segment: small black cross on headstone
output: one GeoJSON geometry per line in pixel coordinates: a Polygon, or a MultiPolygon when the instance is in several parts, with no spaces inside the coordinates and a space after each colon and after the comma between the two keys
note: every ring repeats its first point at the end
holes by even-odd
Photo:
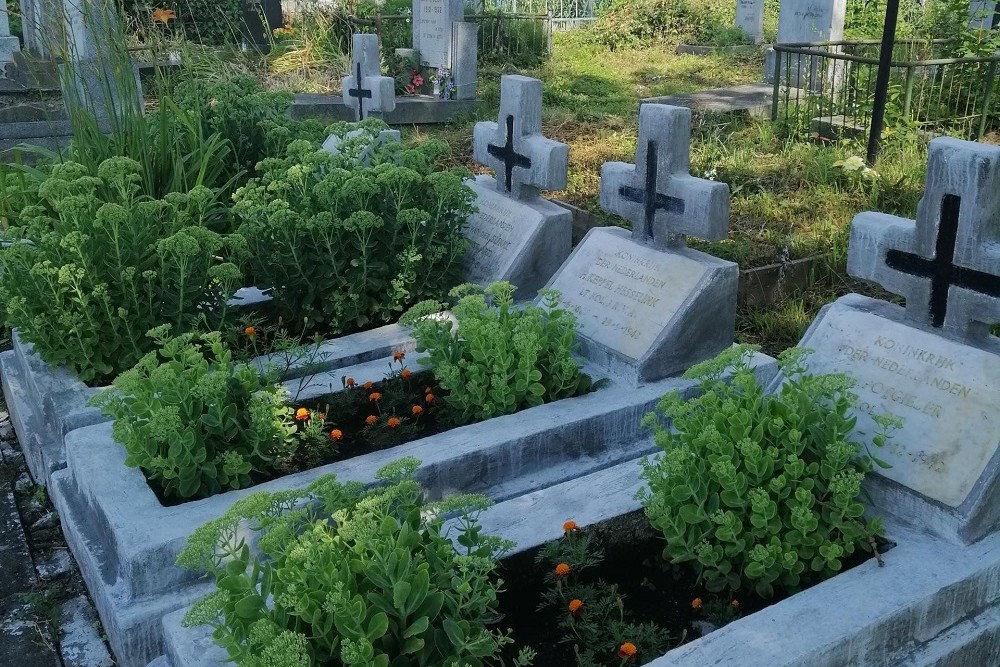
{"type": "Polygon", "coordinates": [[[488,153],[504,163],[505,173],[505,189],[509,194],[512,190],[512,178],[514,166],[526,169],[531,169],[531,159],[527,156],[517,153],[514,148],[514,115],[508,115],[506,119],[506,142],[502,147],[490,143],[487,148],[488,153]]]}
{"type": "Polygon", "coordinates": [[[372,91],[364,88],[360,61],[356,64],[355,87],[348,90],[348,95],[358,99],[358,117],[360,121],[365,118],[363,110],[363,100],[372,98],[372,91]]]}
{"type": "Polygon", "coordinates": [[[929,260],[919,255],[894,249],[887,250],[886,266],[907,274],[931,279],[931,289],[929,311],[933,327],[940,328],[944,325],[947,311],[949,290],[952,285],[1000,299],[1000,277],[954,264],[954,254],[957,238],[961,198],[952,194],[945,194],[942,200],[940,220],[936,241],[934,259],[929,260]]]}
{"type": "Polygon", "coordinates": [[[657,161],[658,143],[652,140],[647,143],[645,181],[643,190],[625,184],[619,188],[619,195],[629,201],[643,205],[644,214],[645,232],[649,238],[653,238],[653,223],[657,209],[682,214],[685,210],[685,201],[679,198],[657,193],[657,161]]]}

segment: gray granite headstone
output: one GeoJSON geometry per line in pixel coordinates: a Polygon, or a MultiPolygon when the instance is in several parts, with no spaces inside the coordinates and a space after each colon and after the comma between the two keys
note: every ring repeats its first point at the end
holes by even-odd
{"type": "Polygon", "coordinates": [[[734,335],[738,273],[737,265],[686,247],[685,238],[689,234],[708,240],[720,240],[727,234],[729,222],[729,190],[727,184],[696,178],[689,175],[690,109],[648,103],[641,107],[636,164],[608,163],[602,168],[601,205],[608,212],[626,217],[634,225],[631,233],[619,228],[599,228],[591,230],[548,285],[561,293],[563,305],[577,314],[583,353],[623,379],[637,383],[659,379],[682,371],[732,345],[734,335]]]}
{"type": "MultiPolygon", "coordinates": [[[[777,38],[778,44],[837,41],[843,39],[847,0],[784,0],[780,5],[777,38]]],[[[823,85],[822,79],[833,75],[826,69],[828,61],[816,57],[782,53],[781,82],[796,87],[808,86],[817,89],[823,85]]],[[[765,77],[768,82],[773,82],[775,52],[769,51],[765,65],[765,77]]]]}
{"type": "Polygon", "coordinates": [[[477,212],[470,217],[467,233],[473,245],[466,259],[466,278],[474,282],[486,283],[505,279],[518,287],[518,298],[530,298],[545,284],[570,253],[572,242],[572,216],[567,210],[541,197],[540,190],[563,190],[567,185],[568,148],[566,144],[546,138],[541,133],[542,82],[536,79],[517,75],[506,75],[501,78],[501,101],[498,122],[479,122],[474,129],[473,149],[475,161],[495,171],[495,176],[483,175],[467,182],[476,194],[477,212]]]}
{"type": "Polygon", "coordinates": [[[464,0],[414,0],[412,29],[413,37],[413,48],[420,53],[421,63],[426,66],[452,68],[453,23],[462,21],[464,17],[464,0]]]}
{"type": "Polygon", "coordinates": [[[470,22],[454,22],[453,27],[452,65],[451,73],[454,87],[453,98],[458,100],[475,99],[477,90],[478,54],[478,24],[470,22]]]}
{"type": "Polygon", "coordinates": [[[860,213],[852,223],[848,265],[850,275],[878,284],[905,299],[905,307],[851,294],[824,308],[799,345],[815,351],[807,360],[814,372],[843,372],[857,380],[857,431],[869,440],[875,428],[872,413],[900,417],[902,426],[885,450],[877,453],[893,467],[879,471],[872,489],[876,505],[903,520],[944,535],[971,542],[1000,527],[1000,340],[989,334],[989,327],[1000,323],[1000,147],[940,137],[931,141],[926,188],[915,221],[880,213],[860,213]]]}
{"type": "Polygon", "coordinates": [[[740,28],[751,38],[754,43],[760,43],[763,38],[764,0],[736,0],[736,27],[740,28]]]}
{"type": "Polygon", "coordinates": [[[342,80],[342,93],[345,106],[354,110],[357,120],[366,120],[371,112],[384,113],[395,109],[395,80],[391,77],[381,76],[381,62],[378,36],[373,34],[354,34],[352,40],[352,58],[351,73],[342,80]]]}

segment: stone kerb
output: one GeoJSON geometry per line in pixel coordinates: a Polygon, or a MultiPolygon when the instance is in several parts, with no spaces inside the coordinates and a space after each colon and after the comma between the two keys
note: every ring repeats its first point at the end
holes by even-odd
{"type": "MultiPolygon", "coordinates": [[[[200,591],[194,576],[172,565],[188,536],[199,525],[224,513],[235,500],[255,491],[303,488],[320,475],[332,473],[343,479],[373,481],[375,470],[405,454],[423,461],[418,476],[434,497],[479,490],[499,499],[518,495],[649,453],[651,448],[640,421],[664,394],[674,389],[693,391],[696,383],[674,378],[632,389],[615,382],[593,393],[544,405],[413,441],[401,447],[376,452],[291,475],[248,489],[169,507],[162,506],[139,471],[124,467],[125,452],[111,437],[110,422],[72,431],[67,437],[67,467],[53,475],[52,498],[63,520],[63,529],[107,629],[111,644],[122,666],[144,665],[158,653],[159,621],[168,606],[181,607],[200,591]]],[[[341,386],[341,376],[367,377],[385,369],[389,357],[316,377],[304,390],[305,396],[322,396],[341,386]]],[[[762,356],[762,367],[770,362],[762,356]]]]}
{"type": "Polygon", "coordinates": [[[544,286],[570,253],[572,246],[572,213],[540,196],[541,190],[560,190],[566,188],[568,167],[568,145],[543,137],[541,129],[542,101],[542,81],[518,75],[504,75],[501,80],[501,103],[497,122],[479,122],[474,128],[473,151],[476,162],[494,171],[495,177],[482,175],[465,183],[475,191],[477,211],[470,218],[466,233],[473,245],[465,259],[466,273],[470,281],[486,284],[500,279],[515,284],[519,299],[530,299],[544,286]]]}
{"type": "Polygon", "coordinates": [[[591,229],[547,286],[560,292],[564,306],[578,315],[581,345],[587,357],[629,383],[637,384],[672,375],[727,348],[733,341],[739,274],[738,265],[686,247],[687,234],[708,240],[724,239],[729,227],[729,190],[726,184],[694,177],[689,174],[690,109],[658,104],[644,104],[640,110],[639,136],[635,164],[605,163],[601,175],[601,204],[604,211],[624,217],[632,223],[632,234],[620,228],[591,229]]]}
{"type": "Polygon", "coordinates": [[[889,415],[902,420],[887,448],[877,454],[892,466],[878,470],[871,483],[873,497],[880,510],[953,541],[972,542],[1000,528],[1000,340],[988,334],[1000,318],[1000,148],[945,138],[931,141],[925,191],[914,221],[877,213],[859,213],[852,225],[847,269],[852,276],[869,281],[905,298],[906,307],[851,294],[824,308],[799,345],[815,351],[806,361],[813,372],[842,372],[857,380],[857,432],[867,440],[877,428],[872,415],[889,415]]]}

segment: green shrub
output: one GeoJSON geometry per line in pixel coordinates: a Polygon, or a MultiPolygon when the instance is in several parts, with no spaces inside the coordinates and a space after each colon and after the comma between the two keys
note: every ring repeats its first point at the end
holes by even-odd
{"type": "Polygon", "coordinates": [[[418,350],[429,354],[420,361],[431,366],[437,381],[448,392],[444,405],[456,423],[484,420],[548,402],[585,393],[591,389],[591,378],[583,373],[572,353],[575,344],[576,318],[571,312],[558,308],[558,292],[543,290],[543,306],[527,305],[516,308],[513,303],[514,287],[509,283],[497,281],[484,290],[476,285],[462,285],[450,293],[459,299],[452,312],[458,325],[453,328],[452,320],[434,315],[448,308],[448,304],[434,301],[422,302],[409,311],[400,322],[412,326],[418,350]]]}
{"type": "MultiPolygon", "coordinates": [[[[385,125],[378,121],[364,121],[367,136],[344,141],[339,155],[331,155],[305,140],[290,143],[286,157],[261,161],[258,177],[236,192],[234,212],[242,222],[238,232],[247,264],[258,285],[273,296],[275,306],[285,322],[336,333],[392,322],[409,306],[423,299],[438,298],[458,281],[462,258],[470,245],[462,232],[472,208],[473,195],[458,172],[434,172],[434,164],[442,149],[440,142],[426,142],[414,150],[405,150],[393,142],[376,150],[370,167],[354,165],[361,152],[385,125]]],[[[343,137],[353,126],[343,123],[332,128],[343,137]]]]}
{"type": "Polygon", "coordinates": [[[164,499],[179,500],[206,497],[228,490],[248,487],[276,469],[281,460],[292,452],[292,410],[285,404],[285,394],[279,385],[267,381],[252,364],[234,364],[218,333],[187,334],[170,338],[167,324],[149,332],[158,349],[147,354],[131,369],[121,374],[111,387],[91,400],[113,419],[113,436],[127,451],[127,466],[140,468],[164,499]]]}
{"type": "Polygon", "coordinates": [[[216,260],[225,243],[223,237],[203,226],[218,206],[211,190],[203,187],[153,200],[140,194],[140,164],[127,158],[117,157],[102,162],[93,177],[85,166],[70,162],[59,164],[35,188],[16,173],[7,176],[11,192],[25,205],[15,217],[16,225],[4,235],[10,246],[0,250],[0,293],[7,304],[7,319],[46,362],[66,366],[87,383],[105,383],[132,366],[153,347],[145,333],[159,324],[171,324],[177,332],[190,331],[203,322],[216,326],[226,315],[226,302],[240,285],[238,267],[216,260]]]}
{"type": "Polygon", "coordinates": [[[124,14],[133,18],[135,23],[141,26],[149,26],[152,21],[152,13],[154,9],[169,9],[175,11],[175,18],[169,25],[171,30],[183,30],[185,38],[204,44],[218,45],[238,42],[243,24],[243,6],[247,0],[117,0],[124,14]]]}
{"type": "MultiPolygon", "coordinates": [[[[512,641],[503,633],[486,625],[497,617],[497,559],[510,545],[482,534],[475,515],[489,503],[485,497],[462,497],[431,505],[411,476],[420,462],[406,458],[378,472],[383,484],[365,492],[358,483],[340,484],[331,477],[321,478],[304,493],[255,494],[234,504],[226,515],[198,529],[177,562],[186,567],[207,570],[216,579],[217,591],[194,606],[184,622],[215,625],[214,639],[240,667],[307,667],[314,665],[370,667],[408,666],[475,667],[499,664],[499,649],[512,641]],[[252,555],[239,530],[246,525],[263,528],[258,555],[252,555]],[[458,524],[446,532],[441,516],[446,512],[460,512],[458,524]],[[305,503],[318,509],[290,509],[305,503]]],[[[515,665],[528,665],[531,653],[523,650],[515,665]]]]}
{"type": "MultiPolygon", "coordinates": [[[[879,519],[864,523],[864,507],[858,500],[863,479],[874,461],[866,447],[850,439],[856,419],[848,414],[857,397],[849,392],[853,382],[844,375],[808,376],[802,363],[804,351],[791,349],[778,361],[786,380],[777,394],[765,394],[750,367],[751,349],[745,347],[728,350],[717,358],[694,367],[684,377],[700,379],[700,396],[686,400],[676,392],[667,395],[645,422],[654,428],[656,444],[664,451],[659,458],[643,461],[643,475],[650,487],[640,495],[650,522],[665,536],[664,558],[671,563],[690,563],[710,591],[735,590],[751,583],[758,594],[769,598],[777,585],[791,591],[839,572],[845,559],[858,550],[874,550],[874,537],[883,533],[879,519]],[[728,383],[722,374],[727,367],[733,370],[728,383]]],[[[880,417],[881,430],[873,437],[873,445],[883,446],[892,422],[880,417]]]]}
{"type": "Polygon", "coordinates": [[[610,6],[598,19],[592,27],[592,35],[600,43],[614,49],[629,46],[635,46],[655,40],[725,45],[734,43],[735,36],[732,27],[735,17],[734,6],[714,0],[614,0],[610,6]]]}

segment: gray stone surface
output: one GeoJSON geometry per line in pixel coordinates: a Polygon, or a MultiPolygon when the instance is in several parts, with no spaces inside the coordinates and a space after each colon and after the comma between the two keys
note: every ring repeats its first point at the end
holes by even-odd
{"type": "Polygon", "coordinates": [[[642,104],[658,104],[687,107],[696,112],[702,113],[706,112],[719,113],[746,112],[754,116],[764,116],[770,113],[773,96],[773,86],[768,84],[746,84],[735,86],[700,91],[693,93],[645,99],[642,104]]]}
{"type": "Polygon", "coordinates": [[[413,4],[412,47],[419,52],[422,64],[431,67],[439,67],[452,68],[453,24],[462,21],[464,16],[464,0],[414,0],[413,4]]]}
{"type": "Polygon", "coordinates": [[[685,247],[687,233],[715,241],[725,236],[729,225],[729,186],[688,175],[691,111],[685,108],[649,104],[641,107],[636,164],[608,163],[602,167],[601,204],[606,211],[626,217],[634,225],[631,234],[621,228],[598,228],[590,231],[548,285],[563,294],[563,305],[577,314],[582,352],[623,379],[635,383],[653,380],[678,372],[725,349],[733,340],[739,272],[736,265],[685,247]]]}
{"type": "MultiPolygon", "coordinates": [[[[776,42],[780,44],[837,41],[843,39],[847,0],[786,0],[780,5],[778,29],[776,42]]],[[[781,82],[796,87],[809,87],[818,91],[822,80],[830,77],[831,71],[824,71],[827,60],[806,57],[800,60],[797,55],[791,65],[787,61],[787,54],[782,54],[782,65],[779,73],[781,82]]],[[[773,82],[775,52],[769,52],[765,61],[764,81],[773,82]]],[[[827,83],[840,83],[832,80],[827,83]]]]}
{"type": "Polygon", "coordinates": [[[742,29],[756,44],[763,40],[764,0],[736,0],[736,27],[742,29]]]}
{"type": "Polygon", "coordinates": [[[452,28],[453,42],[452,50],[453,56],[453,65],[451,69],[452,80],[455,87],[452,97],[458,100],[475,100],[477,92],[478,53],[478,31],[480,26],[476,23],[460,21],[454,23],[452,28]]]}
{"type": "Polygon", "coordinates": [[[391,112],[395,107],[395,80],[391,77],[381,76],[381,60],[378,35],[372,34],[354,34],[352,38],[352,61],[350,74],[342,80],[343,101],[344,105],[354,111],[354,120],[364,120],[372,113],[391,112]]]}
{"type": "MultiPolygon", "coordinates": [[[[97,606],[119,663],[127,667],[145,664],[160,652],[160,620],[165,613],[184,606],[206,591],[195,575],[172,565],[190,533],[201,524],[222,514],[235,500],[255,491],[302,488],[322,474],[335,473],[339,478],[373,482],[375,470],[405,453],[423,461],[418,477],[434,498],[461,492],[482,491],[499,500],[617,464],[651,451],[640,420],[665,393],[675,388],[691,391],[695,383],[674,378],[633,388],[614,382],[592,394],[556,402],[417,440],[402,447],[372,453],[281,478],[260,486],[170,507],[162,507],[138,470],[124,467],[125,452],[110,436],[110,423],[72,431],[67,438],[67,468],[54,474],[53,500],[63,520],[64,530],[97,606]]],[[[339,388],[344,374],[361,380],[379,377],[388,363],[387,359],[317,377],[306,393],[315,397],[339,388]]],[[[758,362],[767,368],[767,357],[758,362]]]]}
{"type": "Polygon", "coordinates": [[[401,143],[401,135],[398,130],[388,129],[380,131],[377,135],[371,136],[366,130],[359,128],[347,132],[342,139],[338,134],[330,134],[322,145],[323,149],[335,155],[346,151],[352,156],[355,163],[367,166],[370,162],[373,153],[380,147],[389,142],[401,143]]]}
{"type": "Polygon", "coordinates": [[[99,619],[86,597],[79,596],[62,604],[60,626],[61,631],[60,652],[64,667],[114,667],[115,663],[98,633],[99,619]]]}
{"type": "MultiPolygon", "coordinates": [[[[380,118],[390,125],[414,125],[446,123],[472,114],[479,103],[475,100],[443,100],[436,97],[426,95],[397,98],[395,110],[381,114],[380,118]]],[[[300,119],[313,118],[330,122],[340,120],[352,121],[357,119],[354,111],[344,106],[342,96],[298,94],[289,112],[291,117],[300,119]]]]}
{"type": "Polygon", "coordinates": [[[969,7],[969,27],[974,30],[990,30],[994,24],[996,12],[1000,9],[999,3],[995,0],[971,0],[969,7]]]}

